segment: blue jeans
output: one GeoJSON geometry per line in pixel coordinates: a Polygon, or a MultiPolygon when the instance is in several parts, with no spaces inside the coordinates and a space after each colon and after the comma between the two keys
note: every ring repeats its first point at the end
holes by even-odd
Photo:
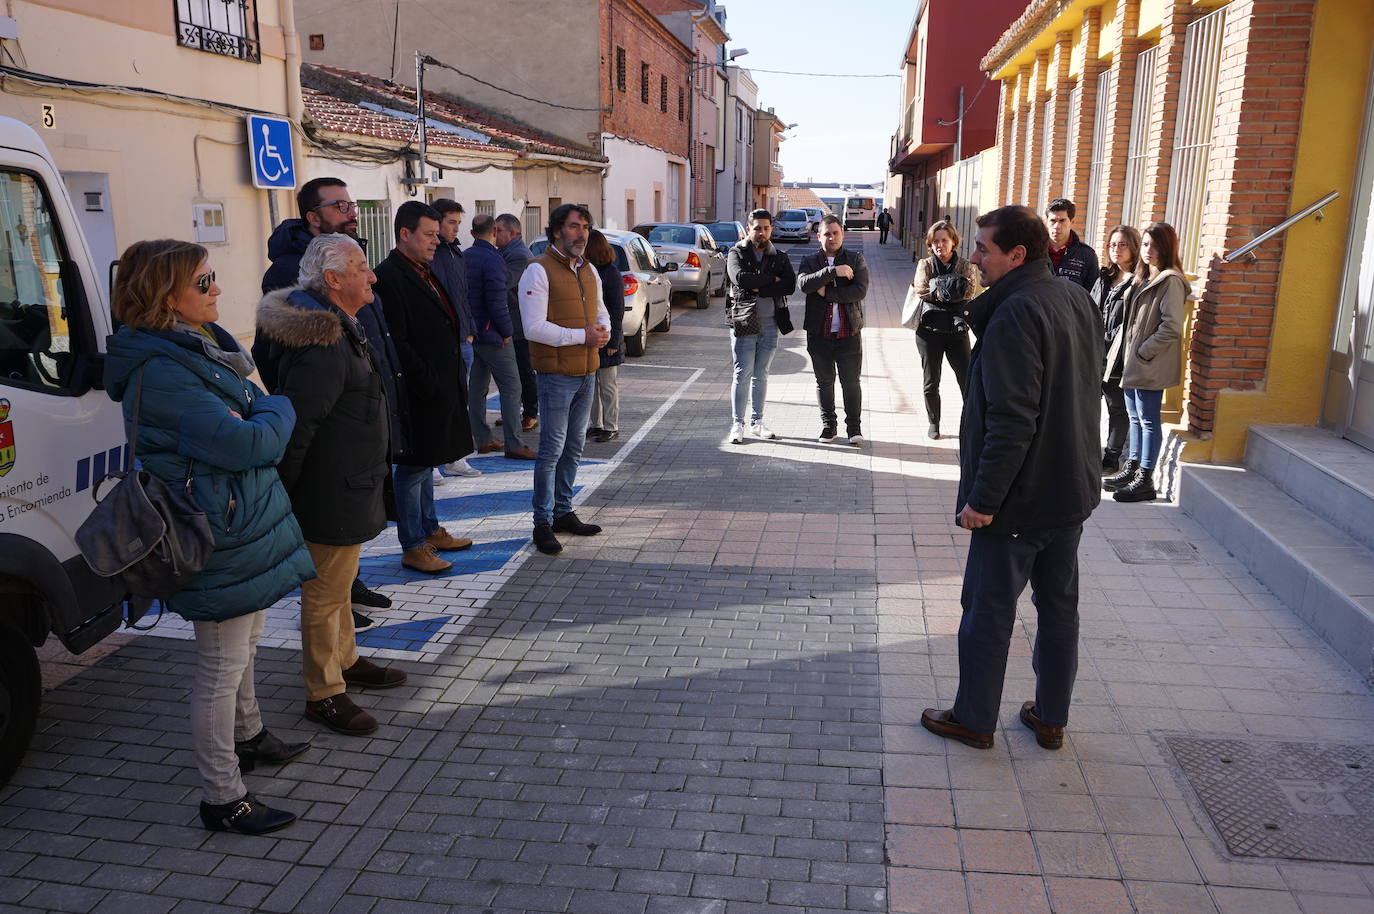
{"type": "Polygon", "coordinates": [[[1141,466],[1147,469],[1154,469],[1163,441],[1161,419],[1162,390],[1153,390],[1128,388],[1124,390],[1125,404],[1130,423],[1129,434],[1129,457],[1139,461],[1141,466]]]}
{"type": "Polygon", "coordinates": [[[403,552],[421,547],[428,536],[436,532],[439,528],[434,501],[432,468],[397,465],[394,470],[395,499],[398,519],[398,535],[403,552]]]}
{"type": "Polygon", "coordinates": [[[470,370],[474,360],[474,355],[473,344],[465,341],[461,345],[461,354],[466,368],[470,370]]]}
{"type": "Polygon", "coordinates": [[[572,511],[572,499],[577,470],[585,442],[585,435],[595,391],[595,374],[580,376],[540,374],[538,378],[540,433],[538,452],[535,464],[532,505],[535,525],[545,524],[572,511]]]}
{"type": "Polygon", "coordinates": [[[479,447],[492,440],[493,432],[486,419],[486,404],[490,383],[494,378],[498,390],[503,426],[504,450],[510,452],[525,446],[520,437],[521,421],[521,383],[513,347],[496,344],[478,343],[473,345],[474,357],[469,376],[469,416],[474,444],[479,447]]]}
{"type": "Polygon", "coordinates": [[[776,325],[770,320],[763,323],[759,334],[745,337],[732,337],[733,359],[733,375],[731,392],[733,423],[742,424],[748,421],[762,421],[767,390],[768,372],[778,344],[778,331],[776,325]],[[752,397],[752,413],[747,421],[745,414],[752,397]]]}

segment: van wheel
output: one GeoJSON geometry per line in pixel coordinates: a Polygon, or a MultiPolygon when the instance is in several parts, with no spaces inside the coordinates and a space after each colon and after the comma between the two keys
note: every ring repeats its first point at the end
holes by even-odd
{"type": "Polygon", "coordinates": [[[0,622],[0,787],[7,783],[21,761],[33,732],[41,699],[41,680],[38,660],[34,648],[20,631],[9,623],[0,622]]]}
{"type": "Polygon", "coordinates": [[[647,320],[647,313],[640,324],[639,331],[633,336],[626,336],[625,341],[625,348],[627,356],[636,357],[643,357],[646,348],[648,331],[647,320]]]}

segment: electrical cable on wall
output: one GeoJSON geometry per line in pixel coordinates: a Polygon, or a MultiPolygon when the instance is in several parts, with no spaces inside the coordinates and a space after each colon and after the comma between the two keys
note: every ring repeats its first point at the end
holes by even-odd
{"type": "Polygon", "coordinates": [[[452,65],[425,54],[424,60],[425,64],[450,70],[477,83],[524,100],[554,108],[564,110],[586,112],[600,112],[607,110],[602,107],[584,107],[570,106],[552,102],[530,96],[502,87],[466,72],[452,65]]]}

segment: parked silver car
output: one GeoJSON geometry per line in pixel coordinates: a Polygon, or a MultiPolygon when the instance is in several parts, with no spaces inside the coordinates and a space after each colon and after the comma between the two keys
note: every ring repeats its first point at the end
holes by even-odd
{"type": "MultiPolygon", "coordinates": [[[[649,332],[668,332],[671,327],[671,302],[669,274],[676,264],[662,261],[648,242],[633,232],[601,229],[616,254],[617,266],[621,273],[625,300],[623,327],[625,351],[628,356],[637,357],[644,355],[649,332]]],[[[529,244],[531,252],[537,256],[547,249],[549,242],[545,239],[539,239],[529,244]]]]}
{"type": "Polygon", "coordinates": [[[777,241],[808,241],[812,238],[810,216],[805,210],[797,209],[788,209],[777,215],[773,225],[772,240],[777,241]]]}
{"type": "Polygon", "coordinates": [[[800,207],[803,211],[807,213],[811,221],[811,232],[818,233],[821,220],[829,211],[818,207],[800,207]]]}
{"type": "Polygon", "coordinates": [[[717,243],[705,225],[690,223],[644,223],[634,227],[634,231],[649,241],[662,257],[678,263],[679,269],[669,274],[674,294],[687,294],[692,296],[698,309],[708,308],[710,296],[724,294],[728,247],[717,243]]]}

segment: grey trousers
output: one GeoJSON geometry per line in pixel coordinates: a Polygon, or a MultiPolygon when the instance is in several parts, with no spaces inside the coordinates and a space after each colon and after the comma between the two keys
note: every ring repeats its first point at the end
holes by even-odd
{"type": "Polygon", "coordinates": [[[589,427],[602,429],[608,431],[618,431],[618,417],[619,405],[617,371],[619,366],[601,367],[596,373],[595,392],[592,400],[589,427]]]}
{"type": "Polygon", "coordinates": [[[204,802],[211,804],[224,804],[240,800],[247,792],[240,775],[233,742],[250,739],[262,731],[263,725],[254,687],[254,657],[265,619],[264,611],[258,611],[219,622],[196,621],[193,625],[197,649],[197,668],[190,710],[190,720],[194,753],[203,784],[204,802]]]}
{"type": "Polygon", "coordinates": [[[524,443],[520,437],[522,413],[521,399],[522,391],[518,367],[513,346],[496,344],[474,343],[474,357],[469,376],[469,416],[474,445],[478,448],[492,440],[493,432],[487,421],[487,400],[490,383],[494,380],[498,389],[505,451],[509,452],[523,447],[524,443]]]}
{"type": "Polygon", "coordinates": [[[1076,525],[1013,535],[974,530],[971,536],[962,594],[963,613],[958,638],[960,681],[953,708],[954,717],[961,725],[986,734],[996,730],[1017,602],[1029,582],[1038,615],[1032,661],[1036,677],[1036,705],[1039,718],[1050,727],[1066,726],[1076,672],[1079,622],[1078,605],[1078,547],[1083,525],[1076,525]]]}

